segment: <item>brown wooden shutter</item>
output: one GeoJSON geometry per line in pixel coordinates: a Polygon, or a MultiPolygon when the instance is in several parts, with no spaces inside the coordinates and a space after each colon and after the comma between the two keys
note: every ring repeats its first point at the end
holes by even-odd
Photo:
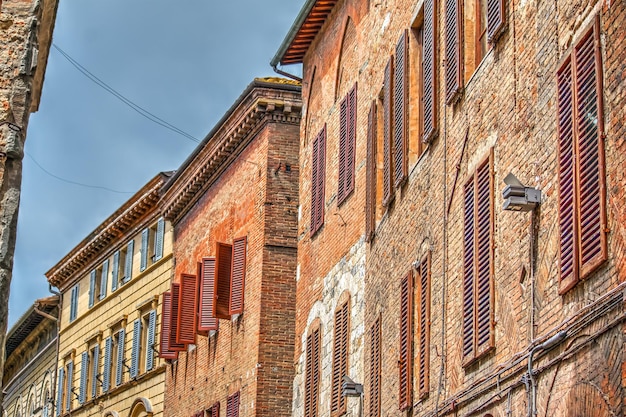
{"type": "Polygon", "coordinates": [[[227,398],[227,404],[226,417],[239,417],[240,392],[238,390],[237,392],[231,395],[227,398]]]}
{"type": "Polygon", "coordinates": [[[429,392],[429,376],[430,354],[430,300],[431,266],[431,255],[430,252],[422,260],[419,267],[419,308],[418,312],[419,362],[418,386],[420,399],[425,398],[429,392]]]}
{"type": "Polygon", "coordinates": [[[165,292],[163,295],[161,315],[161,327],[160,336],[159,357],[166,359],[176,359],[178,355],[178,352],[170,350],[169,343],[172,325],[171,316],[171,292],[165,292]]]}
{"type": "Polygon", "coordinates": [[[220,402],[215,402],[207,411],[207,417],[220,417],[219,410],[220,412],[220,402]]]}
{"type": "Polygon", "coordinates": [[[326,145],[326,124],[315,139],[313,143],[312,161],[311,204],[311,235],[315,234],[322,226],[324,222],[324,209],[325,187],[325,167],[326,145]]]}
{"type": "Polygon", "coordinates": [[[243,313],[244,305],[244,291],[245,285],[246,263],[247,238],[246,236],[234,239],[232,248],[233,252],[232,257],[231,290],[229,312],[231,315],[243,313]]]}
{"type": "Polygon", "coordinates": [[[331,410],[331,416],[337,416],[345,413],[346,407],[345,397],[341,396],[341,387],[343,380],[343,376],[347,375],[348,365],[349,320],[349,301],[346,301],[335,313],[335,336],[333,350],[332,365],[331,410]]]}
{"type": "Polygon", "coordinates": [[[494,43],[504,30],[506,17],[505,12],[505,0],[487,0],[487,34],[489,43],[494,43]]]}
{"type": "Polygon", "coordinates": [[[346,95],[340,104],[339,143],[338,168],[338,184],[337,201],[339,206],[343,202],[346,196],[345,188],[346,178],[346,171],[347,167],[346,161],[347,157],[348,127],[348,95],[346,95]]]}
{"type": "Polygon", "coordinates": [[[445,79],[446,85],[445,89],[446,95],[446,104],[450,104],[456,101],[460,96],[462,85],[462,33],[461,29],[462,17],[462,8],[459,0],[445,0],[446,13],[445,22],[445,37],[446,41],[445,48],[445,79]]]}
{"type": "Polygon", "coordinates": [[[357,83],[356,83],[349,92],[347,97],[348,99],[348,122],[346,158],[345,177],[345,199],[354,190],[355,178],[356,137],[356,128],[357,106],[357,83]]]}
{"type": "Polygon", "coordinates": [[[197,276],[189,274],[181,274],[180,285],[180,301],[178,308],[179,325],[177,329],[177,342],[181,344],[195,344],[196,336],[197,314],[198,303],[197,296],[198,291],[197,276]]]}
{"type": "Polygon", "coordinates": [[[475,253],[474,212],[475,202],[474,177],[464,185],[464,202],[463,255],[463,305],[462,328],[463,332],[462,343],[462,349],[464,364],[475,356],[474,338],[475,339],[474,325],[475,315],[474,317],[475,277],[474,261],[475,253]]]}
{"type": "Polygon", "coordinates": [[[422,63],[423,85],[423,102],[424,130],[422,139],[424,143],[429,143],[437,136],[437,119],[438,115],[437,96],[438,75],[436,39],[437,39],[437,29],[436,0],[425,0],[424,5],[423,44],[423,59],[422,63]]]}
{"type": "Polygon", "coordinates": [[[381,413],[380,406],[381,397],[380,393],[381,371],[381,346],[382,342],[381,329],[381,318],[379,316],[371,327],[370,333],[371,337],[370,354],[370,370],[369,409],[369,417],[380,417],[381,413]]]}
{"type": "Polygon", "coordinates": [[[366,241],[370,242],[373,237],[376,225],[376,185],[377,169],[376,165],[377,153],[377,113],[376,102],[373,100],[368,116],[367,145],[366,178],[366,216],[365,235],[366,241]]]}
{"type": "Polygon", "coordinates": [[[392,129],[392,87],[393,59],[390,58],[385,68],[384,73],[383,102],[383,157],[384,161],[383,172],[383,196],[382,203],[386,208],[390,204],[394,197],[394,188],[392,182],[393,168],[392,129]]]}
{"type": "Polygon", "coordinates": [[[170,308],[171,325],[169,337],[169,350],[174,351],[183,351],[186,349],[186,345],[177,341],[178,328],[181,326],[179,312],[179,305],[181,301],[180,294],[180,283],[172,283],[170,291],[171,293],[171,310],[170,308]]]}
{"type": "Polygon", "coordinates": [[[396,46],[394,82],[393,85],[393,115],[394,125],[393,129],[394,155],[394,186],[397,187],[403,184],[408,175],[408,73],[408,30],[404,30],[396,46]]]}
{"type": "Polygon", "coordinates": [[[304,417],[318,417],[319,386],[320,372],[320,328],[318,327],[312,329],[307,337],[306,358],[305,391],[304,417]]]}
{"type": "Polygon", "coordinates": [[[400,331],[399,362],[399,406],[400,410],[406,410],[412,406],[412,366],[413,352],[412,354],[413,332],[412,314],[413,304],[413,276],[411,270],[401,281],[400,286],[400,331]]]}
{"type": "Polygon", "coordinates": [[[215,258],[203,258],[202,261],[200,292],[198,331],[201,332],[207,332],[213,330],[217,330],[219,321],[215,316],[216,304],[217,288],[215,284],[215,258]]]}
{"type": "Polygon", "coordinates": [[[318,179],[319,175],[318,171],[319,167],[319,160],[318,162],[319,154],[319,134],[313,139],[311,158],[311,199],[310,208],[311,212],[310,229],[312,236],[317,230],[317,212],[318,190],[318,179]]]}
{"type": "Polygon", "coordinates": [[[220,319],[230,319],[229,309],[231,285],[232,251],[232,245],[218,242],[216,244],[216,260],[215,269],[217,277],[216,289],[217,291],[215,316],[220,319]]]}

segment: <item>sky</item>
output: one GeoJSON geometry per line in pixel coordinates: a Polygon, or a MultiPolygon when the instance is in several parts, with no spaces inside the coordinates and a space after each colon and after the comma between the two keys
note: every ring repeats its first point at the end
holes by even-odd
{"type": "MultiPolygon", "coordinates": [[[[125,97],[170,124],[199,140],[207,134],[255,77],[276,76],[269,64],[306,0],[182,0],[178,2],[159,0],[60,0],[53,42],[74,60],[125,97]]],[[[151,122],[80,73],[57,49],[51,48],[39,110],[31,115],[26,140],[17,240],[9,305],[9,328],[39,298],[50,295],[45,274],[104,220],[159,172],[177,169],[197,145],[193,140],[151,122]]],[[[285,69],[300,76],[300,68],[292,66],[285,69]]]]}

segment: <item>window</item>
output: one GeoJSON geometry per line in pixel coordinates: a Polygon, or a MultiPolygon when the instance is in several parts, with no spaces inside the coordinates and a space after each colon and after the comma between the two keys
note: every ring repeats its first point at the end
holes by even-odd
{"type": "Polygon", "coordinates": [[[165,222],[163,218],[160,218],[157,223],[147,228],[142,231],[141,241],[140,271],[144,271],[148,266],[159,260],[163,257],[163,247],[165,222]]]}
{"type": "Polygon", "coordinates": [[[573,50],[557,72],[558,104],[559,192],[560,255],[559,292],[563,294],[591,273],[607,259],[607,247],[606,232],[607,226],[605,202],[606,192],[604,167],[602,81],[602,73],[599,37],[599,19],[596,17],[595,23],[574,46],[573,50]]]}
{"type": "Polygon", "coordinates": [[[398,367],[399,367],[399,410],[406,410],[412,406],[412,387],[413,377],[412,373],[413,355],[413,275],[412,270],[410,270],[402,279],[400,283],[400,335],[398,367]]]}
{"type": "Polygon", "coordinates": [[[320,347],[321,341],[319,320],[310,327],[307,337],[306,354],[305,394],[304,417],[318,417],[320,370],[320,347]]]}
{"type": "Polygon", "coordinates": [[[227,404],[226,417],[239,417],[240,392],[239,391],[227,397],[227,404]]]}
{"type": "Polygon", "coordinates": [[[325,196],[325,176],[326,132],[326,127],[325,125],[313,141],[311,169],[312,174],[311,181],[311,223],[310,230],[312,236],[321,228],[324,222],[325,196]]]}
{"type": "Polygon", "coordinates": [[[217,402],[210,407],[206,410],[206,417],[219,417],[220,405],[220,404],[221,403],[217,402]]]}
{"type": "Polygon", "coordinates": [[[331,398],[331,416],[338,416],[344,414],[346,410],[346,399],[341,394],[341,386],[343,382],[343,376],[347,375],[348,367],[348,356],[350,328],[349,315],[349,299],[340,305],[335,312],[334,325],[334,339],[332,361],[332,375],[331,398]]]}
{"type": "Polygon", "coordinates": [[[381,317],[379,316],[370,328],[370,366],[369,395],[369,417],[380,417],[381,413],[381,394],[380,390],[381,382],[381,348],[382,344],[381,323],[381,317]]]}
{"type": "Polygon", "coordinates": [[[79,292],[79,284],[77,284],[71,289],[70,304],[70,309],[69,320],[70,322],[74,321],[77,317],[78,304],[79,292]]]}
{"type": "Polygon", "coordinates": [[[464,205],[463,300],[463,331],[462,348],[464,365],[468,365],[493,347],[493,237],[494,213],[493,206],[493,149],[488,158],[482,162],[464,186],[464,205]]]}
{"type": "Polygon", "coordinates": [[[416,290],[417,318],[417,348],[418,352],[417,361],[417,379],[419,398],[424,399],[429,394],[429,373],[430,351],[430,311],[431,259],[430,252],[423,258],[417,268],[418,273],[416,281],[417,286],[416,290]]]}
{"type": "Polygon", "coordinates": [[[354,190],[355,161],[356,143],[356,125],[357,103],[357,86],[356,82],[340,104],[340,127],[339,144],[338,167],[338,181],[337,204],[341,205],[354,190]]]}

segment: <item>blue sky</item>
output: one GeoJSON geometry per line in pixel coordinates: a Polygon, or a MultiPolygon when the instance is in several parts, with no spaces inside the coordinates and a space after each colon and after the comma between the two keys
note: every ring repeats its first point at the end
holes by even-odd
{"type": "MultiPolygon", "coordinates": [[[[202,139],[255,77],[276,76],[269,65],[305,0],[237,0],[222,2],[202,0],[185,0],[178,2],[159,0],[60,0],[53,42],[91,72],[132,101],[198,139],[202,139]]],[[[31,116],[27,134],[17,240],[9,307],[9,327],[17,320],[35,299],[49,295],[45,273],[126,200],[158,172],[176,169],[195,147],[196,143],[149,121],[83,76],[57,50],[51,49],[39,111],[31,116]],[[34,161],[54,175],[73,181],[123,192],[112,192],[63,182],[45,173],[34,161]]],[[[289,71],[298,72],[298,68],[288,67],[289,71]]]]}

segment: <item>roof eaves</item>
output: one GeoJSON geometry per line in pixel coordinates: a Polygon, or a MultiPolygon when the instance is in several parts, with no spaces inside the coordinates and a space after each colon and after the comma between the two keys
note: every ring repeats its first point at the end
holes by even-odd
{"type": "Polygon", "coordinates": [[[307,0],[299,13],[282,43],[279,48],[279,49],[269,64],[275,69],[281,61],[305,22],[311,11],[318,0],[307,0]]]}

